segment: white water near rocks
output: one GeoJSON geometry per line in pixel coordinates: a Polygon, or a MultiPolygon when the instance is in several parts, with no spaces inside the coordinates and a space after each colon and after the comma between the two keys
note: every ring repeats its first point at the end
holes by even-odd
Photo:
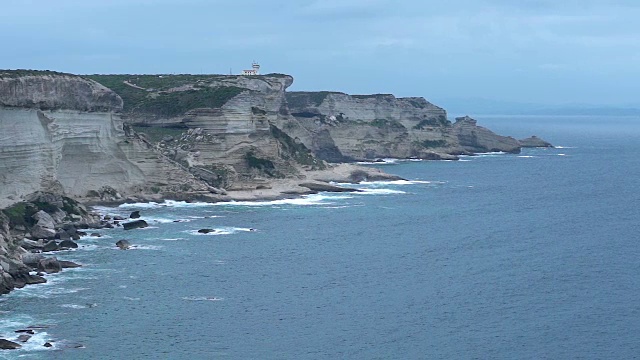
{"type": "Polygon", "coordinates": [[[525,138],[533,133],[559,146],[554,149],[525,149],[522,154],[484,154],[456,162],[400,161],[383,165],[385,170],[408,179],[404,181],[361,183],[362,193],[312,195],[296,199],[256,202],[131,204],[115,208],[99,208],[104,213],[125,216],[137,209],[153,227],[139,230],[99,230],[103,237],[84,237],[78,250],[56,253],[57,257],[86,265],[49,276],[47,284],[30,286],[0,298],[0,335],[12,339],[18,336],[12,331],[32,325],[44,325],[22,350],[0,352],[0,358],[183,358],[198,359],[221,358],[299,359],[336,358],[362,359],[381,358],[588,358],[634,358],[640,351],[636,336],[640,331],[640,261],[637,180],[640,176],[636,150],[640,134],[640,123],[630,118],[481,118],[482,123],[499,132],[525,138]],[[118,250],[114,242],[124,237],[134,245],[131,251],[118,250]],[[47,349],[40,345],[51,340],[55,347],[47,349]],[[213,233],[199,234],[201,228],[215,229],[213,233]]]}

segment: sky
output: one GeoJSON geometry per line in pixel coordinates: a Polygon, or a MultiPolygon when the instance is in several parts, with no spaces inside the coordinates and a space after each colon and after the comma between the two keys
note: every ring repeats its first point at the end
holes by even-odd
{"type": "Polygon", "coordinates": [[[640,106],[640,1],[632,0],[303,0],[0,0],[0,69],[46,69],[80,74],[109,73],[169,74],[174,73],[236,73],[249,68],[253,60],[261,63],[261,73],[287,73],[296,79],[290,90],[331,90],[355,94],[392,93],[398,96],[422,96],[433,102],[455,99],[488,99],[494,101],[559,105],[587,104],[594,105],[640,106]]]}

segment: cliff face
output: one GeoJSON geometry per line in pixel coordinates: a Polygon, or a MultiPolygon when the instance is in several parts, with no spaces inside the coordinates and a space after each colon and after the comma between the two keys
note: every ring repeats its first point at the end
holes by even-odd
{"type": "Polygon", "coordinates": [[[155,182],[166,184],[169,178],[182,170],[174,164],[168,163],[141,140],[126,135],[118,112],[122,109],[123,103],[119,96],[98,83],[75,76],[63,74],[52,74],[19,76],[0,73],[0,147],[0,208],[18,201],[24,196],[39,190],[61,193],[76,197],[86,196],[91,192],[97,194],[104,193],[105,189],[123,195],[137,192],[155,182]]]}
{"type": "Polygon", "coordinates": [[[519,151],[519,146],[516,141],[514,145],[509,139],[495,135],[485,128],[477,127],[474,121],[453,125],[447,120],[446,111],[428,102],[422,98],[396,98],[392,95],[349,95],[341,93],[323,92],[293,92],[287,94],[288,108],[295,119],[283,119],[281,126],[315,152],[320,158],[330,161],[363,160],[383,157],[437,159],[453,159],[456,155],[482,151],[486,148],[510,152],[519,151]]]}
{"type": "Polygon", "coordinates": [[[296,142],[276,125],[281,117],[288,117],[284,90],[294,81],[290,76],[274,74],[262,76],[189,76],[185,75],[167,76],[91,76],[95,79],[119,88],[125,96],[125,108],[122,117],[139,133],[156,146],[161,153],[188,168],[195,176],[211,185],[229,190],[252,189],[268,186],[268,179],[299,176],[304,170],[324,168],[324,163],[316,159],[304,145],[296,142]]]}
{"type": "Polygon", "coordinates": [[[0,105],[5,107],[26,108],[45,110],[67,109],[80,111],[101,112],[107,112],[121,110],[123,106],[123,101],[117,94],[100,84],[92,81],[86,81],[74,75],[50,72],[28,71],[20,71],[4,72],[0,70],[0,105]]]}
{"type": "Polygon", "coordinates": [[[519,141],[511,137],[500,136],[485,128],[478,126],[476,121],[468,116],[463,117],[458,117],[451,130],[454,135],[458,138],[459,144],[465,151],[474,153],[491,152],[497,152],[502,151],[512,153],[519,153],[521,146],[519,141]]]}

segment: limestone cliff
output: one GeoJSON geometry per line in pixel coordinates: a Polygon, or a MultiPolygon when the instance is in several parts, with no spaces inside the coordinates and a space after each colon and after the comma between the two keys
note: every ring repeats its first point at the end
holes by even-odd
{"type": "Polygon", "coordinates": [[[304,177],[303,171],[324,168],[325,164],[315,158],[307,148],[276,126],[280,118],[288,116],[284,91],[293,81],[292,76],[272,74],[267,76],[175,75],[93,75],[89,77],[118,90],[125,100],[123,118],[139,133],[156,146],[161,153],[185,166],[196,176],[212,186],[233,190],[252,189],[268,187],[272,179],[291,177],[304,177]]]}
{"type": "Polygon", "coordinates": [[[320,158],[331,161],[365,160],[383,157],[437,159],[456,159],[455,155],[494,150],[498,151],[519,152],[519,144],[513,139],[499,136],[484,128],[477,126],[474,120],[464,121],[452,125],[447,119],[445,110],[432,104],[421,98],[397,98],[392,95],[381,94],[373,95],[351,95],[333,92],[292,92],[287,94],[288,107],[295,120],[283,119],[281,126],[313,150],[320,158]]]}
{"type": "MultiPolygon", "coordinates": [[[[151,147],[142,140],[126,134],[119,114],[123,105],[122,99],[112,91],[93,81],[72,75],[46,72],[0,72],[0,208],[19,201],[26,195],[41,190],[67,194],[76,197],[111,194],[110,199],[147,190],[151,187],[160,191],[178,191],[166,187],[171,183],[170,179],[184,179],[189,184],[189,174],[173,163],[152,151],[151,147]]],[[[201,186],[198,190],[207,190],[201,186]]],[[[190,182],[197,187],[196,182],[190,182]]]]}

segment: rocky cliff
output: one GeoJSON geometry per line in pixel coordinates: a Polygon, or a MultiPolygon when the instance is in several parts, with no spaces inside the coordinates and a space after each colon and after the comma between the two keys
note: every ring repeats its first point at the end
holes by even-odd
{"type": "Polygon", "coordinates": [[[167,157],[181,164],[197,177],[212,186],[233,190],[244,190],[269,187],[272,180],[290,177],[304,177],[304,171],[324,169],[327,165],[314,157],[304,145],[294,140],[277,126],[279,118],[289,116],[286,106],[285,90],[294,80],[288,75],[273,74],[265,76],[171,75],[94,75],[89,77],[116,89],[126,99],[122,118],[167,157]]]}
{"type": "Polygon", "coordinates": [[[205,187],[198,187],[197,182],[188,180],[190,175],[175,164],[154,152],[149,144],[131,134],[127,135],[119,114],[124,103],[116,93],[93,81],[67,74],[30,72],[26,73],[0,72],[0,208],[18,201],[26,195],[40,190],[61,193],[80,198],[90,195],[107,197],[111,199],[148,190],[153,187],[159,191],[179,191],[170,187],[172,179],[184,179],[199,190],[206,191],[205,187]]]}
{"type": "Polygon", "coordinates": [[[445,110],[428,102],[422,98],[397,98],[392,95],[383,94],[371,95],[351,95],[333,92],[292,92],[287,94],[288,107],[295,120],[283,119],[283,126],[288,132],[314,151],[320,158],[331,161],[366,160],[384,157],[435,159],[455,159],[457,155],[488,151],[519,152],[520,146],[515,139],[499,136],[484,128],[478,127],[473,119],[462,118],[454,124],[448,121],[445,110]]]}

